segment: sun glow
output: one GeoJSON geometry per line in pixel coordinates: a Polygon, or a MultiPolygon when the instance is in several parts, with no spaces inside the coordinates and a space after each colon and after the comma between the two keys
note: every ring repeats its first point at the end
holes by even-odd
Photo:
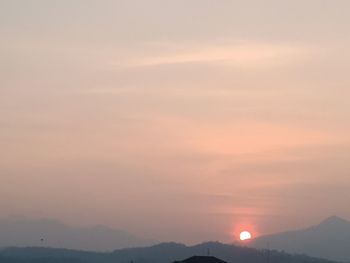
{"type": "Polygon", "coordinates": [[[244,231],[240,233],[240,239],[241,241],[250,240],[252,237],[251,233],[247,231],[244,231]]]}

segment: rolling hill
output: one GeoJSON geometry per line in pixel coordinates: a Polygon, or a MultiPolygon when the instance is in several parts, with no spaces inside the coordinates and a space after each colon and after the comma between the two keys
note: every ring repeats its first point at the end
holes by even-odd
{"type": "MultiPolygon", "coordinates": [[[[187,246],[175,243],[164,243],[149,247],[125,249],[117,250],[111,253],[103,253],[79,251],[62,249],[42,248],[10,248],[0,251],[0,262],[3,263],[69,263],[73,262],[82,263],[151,263],[170,263],[179,260],[185,259],[195,255],[207,255],[208,249],[211,255],[231,263],[263,263],[267,262],[267,251],[250,248],[218,243],[219,242],[210,242],[192,246],[187,246]]],[[[270,263],[333,263],[333,261],[325,260],[302,255],[292,255],[275,251],[270,251],[270,263]]]]}

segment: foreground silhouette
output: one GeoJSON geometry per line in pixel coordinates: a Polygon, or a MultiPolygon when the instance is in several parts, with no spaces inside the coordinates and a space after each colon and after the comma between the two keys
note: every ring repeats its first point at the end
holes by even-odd
{"type": "MultiPolygon", "coordinates": [[[[250,248],[224,244],[214,242],[210,242],[188,247],[182,244],[170,243],[165,243],[150,247],[117,250],[111,253],[103,253],[61,249],[39,248],[11,248],[0,250],[0,262],[3,263],[69,263],[73,262],[82,263],[131,263],[169,263],[189,258],[195,255],[199,256],[206,255],[208,250],[210,250],[211,255],[230,263],[263,263],[267,262],[267,251],[250,248]]],[[[270,251],[270,263],[332,263],[332,261],[314,258],[302,255],[292,255],[275,251],[270,251]]]]}
{"type": "Polygon", "coordinates": [[[187,259],[180,261],[176,261],[172,263],[228,263],[224,261],[215,257],[211,256],[194,256],[187,259]]]}

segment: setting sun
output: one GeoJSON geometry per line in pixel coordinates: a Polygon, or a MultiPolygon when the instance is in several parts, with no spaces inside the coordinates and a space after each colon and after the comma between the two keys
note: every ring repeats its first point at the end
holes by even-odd
{"type": "Polygon", "coordinates": [[[244,231],[240,233],[240,240],[243,241],[251,239],[252,237],[251,233],[247,231],[244,231]]]}

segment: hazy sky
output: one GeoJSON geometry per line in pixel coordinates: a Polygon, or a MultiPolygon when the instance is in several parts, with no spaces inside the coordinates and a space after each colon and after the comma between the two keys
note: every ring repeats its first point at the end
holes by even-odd
{"type": "Polygon", "coordinates": [[[22,215],[34,218],[56,218],[73,225],[87,225],[104,224],[150,238],[188,242],[208,240],[232,241],[237,231],[246,228],[257,235],[306,226],[334,214],[350,218],[349,202],[350,198],[350,74],[350,0],[340,0],[93,0],[0,0],[0,217],[22,215]]]}

